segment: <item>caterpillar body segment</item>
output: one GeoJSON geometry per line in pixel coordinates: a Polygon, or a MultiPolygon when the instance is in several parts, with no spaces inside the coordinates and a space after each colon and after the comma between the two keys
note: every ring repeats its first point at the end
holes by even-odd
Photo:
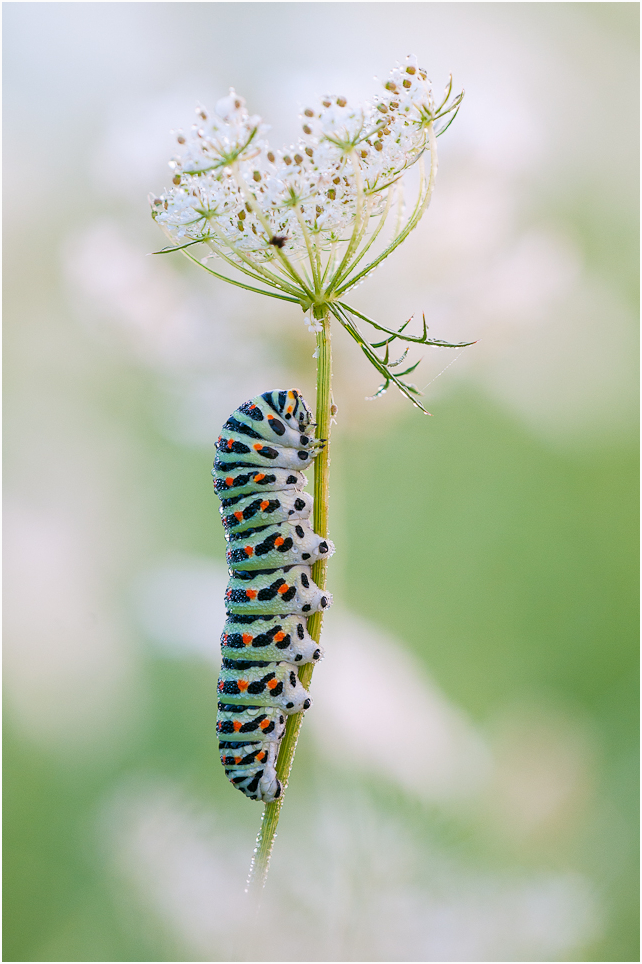
{"type": "Polygon", "coordinates": [[[263,471],[256,467],[241,466],[233,469],[225,465],[217,467],[218,457],[216,458],[212,472],[215,493],[223,500],[231,496],[242,496],[251,494],[290,490],[298,490],[307,484],[307,478],[301,472],[271,466],[269,470],[263,471]]]}
{"type": "Polygon", "coordinates": [[[274,706],[280,708],[287,714],[295,713],[310,708],[312,701],[307,691],[302,685],[298,677],[295,664],[284,662],[268,662],[262,661],[254,663],[247,660],[235,660],[223,659],[218,685],[219,699],[232,699],[239,704],[255,704],[259,698],[262,706],[274,706]]]}
{"type": "Polygon", "coordinates": [[[234,785],[252,799],[271,801],[278,798],[283,790],[276,774],[276,761],[278,756],[279,744],[275,742],[227,744],[221,741],[220,746],[221,761],[225,769],[226,775],[234,785]]]}
{"type": "Polygon", "coordinates": [[[279,742],[284,734],[286,716],[280,707],[267,707],[255,704],[247,705],[234,703],[230,700],[225,702],[218,700],[217,731],[220,740],[231,741],[259,740],[263,742],[279,742]]]}
{"type": "Polygon", "coordinates": [[[301,446],[294,448],[260,439],[255,442],[239,432],[223,430],[216,443],[217,454],[215,468],[222,468],[226,466],[236,467],[277,465],[283,468],[290,468],[294,470],[305,470],[325,443],[313,447],[301,446]]]}
{"type": "Polygon", "coordinates": [[[225,597],[226,609],[234,613],[252,613],[277,614],[287,608],[291,613],[308,615],[323,610],[331,605],[332,596],[325,591],[320,590],[312,580],[309,567],[302,565],[291,565],[283,568],[264,570],[233,570],[227,586],[225,597]]]}
{"type": "Polygon", "coordinates": [[[330,606],[333,596],[313,583],[310,567],[316,560],[329,557],[335,549],[331,541],[315,534],[309,522],[314,500],[302,490],[308,481],[301,471],[309,466],[326,443],[315,437],[312,414],[299,392],[292,390],[266,392],[244,403],[226,420],[216,444],[217,451],[212,473],[227,541],[227,559],[230,575],[225,595],[227,617],[221,638],[222,665],[218,685],[217,731],[222,763],[229,781],[251,799],[272,803],[283,793],[276,771],[276,763],[287,716],[308,709],[312,701],[297,675],[298,665],[319,661],[324,651],[307,633],[307,617],[330,606]]]}
{"type": "Polygon", "coordinates": [[[235,741],[221,740],[219,744],[220,759],[223,766],[252,767],[260,767],[264,765],[270,753],[278,749],[278,744],[274,743],[235,741]]]}
{"type": "Polygon", "coordinates": [[[319,558],[327,558],[335,551],[332,542],[317,535],[305,521],[297,524],[284,523],[239,533],[229,540],[226,556],[229,567],[242,567],[246,570],[261,569],[299,564],[311,565],[319,558]]]}
{"type": "Polygon", "coordinates": [[[278,661],[282,660],[299,664],[319,661],[323,656],[323,649],[307,633],[306,618],[293,614],[282,616],[228,614],[221,637],[221,651],[223,659],[246,659],[278,661]]]}
{"type": "Polygon", "coordinates": [[[295,522],[308,519],[312,511],[314,499],[309,495],[296,489],[279,492],[267,492],[223,499],[220,511],[226,534],[236,533],[259,526],[273,525],[283,522],[295,522]]]}
{"type": "Polygon", "coordinates": [[[241,768],[225,768],[225,774],[233,785],[240,790],[250,799],[267,802],[273,802],[282,794],[282,786],[277,776],[275,764],[263,767],[241,768]]]}

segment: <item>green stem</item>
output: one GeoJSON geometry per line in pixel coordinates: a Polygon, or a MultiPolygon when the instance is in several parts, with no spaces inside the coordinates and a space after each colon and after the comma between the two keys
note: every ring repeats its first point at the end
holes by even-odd
{"type": "MultiPolygon", "coordinates": [[[[331,414],[331,349],[330,316],[328,309],[324,306],[315,310],[315,315],[323,327],[317,338],[318,357],[316,403],[317,437],[327,440],[324,448],[315,460],[314,469],[314,496],[313,527],[315,532],[328,538],[328,512],[331,414]]],[[[283,786],[283,793],[277,801],[265,805],[256,848],[249,873],[247,891],[258,899],[265,885],[282,805],[287,787],[302,720],[303,712],[289,716],[277,763],[277,774],[283,786]]],[[[316,642],[320,642],[323,614],[317,611],[308,619],[307,628],[310,635],[316,642]]],[[[323,590],[326,586],[327,560],[317,560],[312,569],[313,580],[323,590]]],[[[301,666],[299,677],[305,688],[309,686],[312,676],[314,663],[301,666]]]]}
{"type": "Polygon", "coordinates": [[[287,295],[268,291],[248,285],[217,272],[196,258],[187,251],[182,249],[183,255],[190,260],[204,269],[213,276],[232,284],[243,289],[281,300],[288,301],[296,304],[300,304],[300,299],[294,298],[287,295]]]}

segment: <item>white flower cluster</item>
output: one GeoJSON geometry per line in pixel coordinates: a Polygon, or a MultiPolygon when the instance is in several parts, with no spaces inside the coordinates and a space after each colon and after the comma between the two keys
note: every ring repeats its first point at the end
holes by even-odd
{"type": "Polygon", "coordinates": [[[218,102],[214,114],[198,107],[198,122],[188,134],[178,133],[178,141],[185,149],[169,163],[173,173],[173,187],[159,197],[151,197],[152,214],[177,246],[194,241],[207,241],[213,253],[235,262],[264,262],[277,258],[277,248],[292,259],[310,254],[311,243],[323,251],[351,236],[355,220],[367,225],[368,217],[381,214],[386,203],[387,189],[427,148],[429,127],[444,105],[436,108],[427,75],[412,56],[393,70],[373,102],[354,108],[341,96],[327,96],[301,114],[302,136],[296,145],[282,151],[271,148],[266,138],[268,128],[259,117],[248,114],[244,100],[231,89],[229,95],[218,102]]]}

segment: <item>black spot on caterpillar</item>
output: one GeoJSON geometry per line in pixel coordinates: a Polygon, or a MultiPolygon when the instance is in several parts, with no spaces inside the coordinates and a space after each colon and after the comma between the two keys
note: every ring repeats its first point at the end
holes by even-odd
{"type": "MultiPolygon", "coordinates": [[[[221,637],[222,664],[218,685],[219,697],[217,723],[221,760],[229,781],[251,799],[267,802],[277,800],[283,791],[276,774],[276,761],[285,726],[285,715],[308,709],[312,701],[295,672],[298,665],[319,660],[324,651],[307,633],[307,616],[329,606],[333,598],[313,583],[309,566],[333,552],[332,542],[314,533],[309,521],[313,506],[312,498],[301,490],[307,481],[300,469],[308,467],[326,443],[315,438],[312,414],[297,390],[266,392],[240,405],[227,419],[218,438],[213,471],[215,493],[221,501],[221,515],[228,545],[226,556],[231,574],[225,596],[227,618],[221,637]]],[[[271,243],[281,248],[287,239],[274,237],[271,243]]]]}

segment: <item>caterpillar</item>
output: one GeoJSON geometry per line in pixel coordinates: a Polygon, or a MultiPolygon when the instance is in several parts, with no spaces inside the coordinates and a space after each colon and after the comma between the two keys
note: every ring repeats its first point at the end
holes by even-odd
{"type": "Polygon", "coordinates": [[[318,559],[331,556],[334,544],[314,532],[309,522],[314,500],[302,490],[308,482],[303,472],[326,445],[324,440],[315,438],[312,414],[298,390],[268,391],[240,405],[227,420],[216,443],[217,452],[212,473],[227,543],[226,558],[230,574],[225,594],[226,620],[221,637],[222,664],[218,683],[217,731],[221,762],[231,783],[251,799],[269,803],[279,799],[283,789],[276,773],[276,764],[287,715],[307,710],[313,702],[295,672],[300,665],[321,660],[324,651],[307,633],[307,617],[330,606],[333,597],[313,583],[310,566],[318,559]]]}

